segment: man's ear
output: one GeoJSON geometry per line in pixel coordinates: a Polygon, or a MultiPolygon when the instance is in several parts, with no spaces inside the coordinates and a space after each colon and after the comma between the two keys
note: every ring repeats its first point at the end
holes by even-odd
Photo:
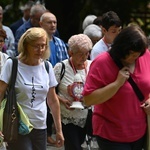
{"type": "Polygon", "coordinates": [[[42,22],[40,20],[39,23],[40,27],[42,27],[42,22]]]}
{"type": "Polygon", "coordinates": [[[69,57],[71,57],[73,53],[70,49],[68,49],[68,53],[69,57]]]}
{"type": "Polygon", "coordinates": [[[106,31],[107,33],[107,30],[103,27],[101,25],[102,32],[104,35],[106,31]]]}

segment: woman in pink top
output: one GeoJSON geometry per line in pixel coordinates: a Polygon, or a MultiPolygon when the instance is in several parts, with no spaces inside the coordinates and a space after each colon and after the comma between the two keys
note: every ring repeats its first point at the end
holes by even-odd
{"type": "Polygon", "coordinates": [[[149,96],[150,90],[150,54],[149,50],[146,50],[147,46],[147,39],[143,32],[139,27],[135,26],[131,26],[122,30],[116,38],[109,52],[106,52],[100,55],[92,62],[89,73],[87,77],[83,92],[84,98],[85,103],[87,106],[94,105],[93,122],[93,131],[94,135],[96,135],[99,146],[101,150],[142,150],[145,139],[145,136],[147,124],[146,119],[146,112],[150,111],[150,100],[149,96]],[[128,80],[130,75],[139,88],[142,93],[144,97],[141,101],[139,99],[128,80]]]}

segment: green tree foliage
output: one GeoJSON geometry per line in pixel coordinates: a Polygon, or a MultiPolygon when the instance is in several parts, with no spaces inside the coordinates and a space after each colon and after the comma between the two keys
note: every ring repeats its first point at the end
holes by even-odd
{"type": "MultiPolygon", "coordinates": [[[[82,27],[81,29],[83,19],[84,19],[86,15],[93,14],[99,16],[103,14],[104,12],[112,10],[116,12],[119,15],[125,27],[127,25],[131,22],[134,22],[140,25],[146,33],[148,36],[150,32],[150,3],[149,6],[150,0],[45,0],[45,5],[47,9],[48,9],[55,14],[58,20],[58,29],[62,38],[66,41],[67,41],[70,36],[74,34],[82,32],[82,27]]],[[[7,11],[5,11],[4,15],[4,19],[3,23],[7,25],[9,25],[13,22],[19,19],[22,15],[21,10],[20,12],[19,7],[23,4],[29,0],[0,0],[0,5],[7,11]],[[10,9],[5,9],[7,7],[10,9]]]]}
{"type": "Polygon", "coordinates": [[[8,25],[8,26],[15,21],[19,19],[22,15],[22,13],[20,9],[18,8],[26,2],[28,1],[26,0],[20,0],[22,1],[18,0],[0,0],[0,4],[3,8],[4,12],[3,24],[8,25]]]}

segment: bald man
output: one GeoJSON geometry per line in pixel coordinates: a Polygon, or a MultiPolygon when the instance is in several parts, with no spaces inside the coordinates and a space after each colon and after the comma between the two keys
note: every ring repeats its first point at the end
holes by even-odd
{"type": "Polygon", "coordinates": [[[68,54],[66,44],[65,45],[64,41],[59,38],[55,36],[54,35],[55,31],[56,33],[57,27],[57,20],[55,15],[49,12],[46,12],[41,16],[40,21],[39,23],[42,28],[46,31],[49,37],[50,43],[51,55],[49,59],[49,60],[52,64],[53,66],[57,63],[62,61],[69,58],[68,54]]]}

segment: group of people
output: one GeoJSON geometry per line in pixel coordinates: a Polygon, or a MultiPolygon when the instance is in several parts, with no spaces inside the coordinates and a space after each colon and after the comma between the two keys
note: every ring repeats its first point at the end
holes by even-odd
{"type": "MultiPolygon", "coordinates": [[[[111,11],[104,13],[101,18],[99,27],[92,22],[85,25],[83,33],[76,34],[71,36],[67,43],[60,39],[57,30],[57,20],[55,15],[47,10],[43,5],[38,4],[31,7],[29,20],[21,25],[15,32],[16,36],[17,48],[18,68],[15,86],[17,101],[27,115],[33,127],[32,131],[26,135],[19,135],[18,140],[13,143],[7,143],[10,150],[15,150],[19,149],[26,150],[46,150],[47,141],[52,132],[50,128],[48,116],[52,115],[56,134],[56,138],[52,141],[55,146],[60,147],[64,146],[66,150],[82,150],[81,146],[85,139],[87,132],[87,127],[88,107],[92,107],[93,115],[92,117],[93,133],[97,140],[100,150],[142,150],[146,139],[147,122],[146,118],[150,113],[150,80],[149,76],[150,72],[150,51],[147,49],[148,45],[146,36],[139,26],[133,25],[129,27],[122,28],[121,20],[115,12],[111,11]],[[140,100],[134,89],[129,81],[130,78],[136,83],[144,98],[140,100]],[[92,40],[94,32],[89,32],[90,26],[99,31],[99,38],[96,31],[95,34],[98,39],[92,40]],[[71,107],[74,102],[81,102],[85,109],[71,107]],[[46,59],[48,62],[48,72],[45,64],[46,59]],[[63,77],[62,72],[63,64],[65,66],[63,77]],[[57,85],[57,94],[55,89],[57,85]]],[[[1,24],[0,35],[0,72],[0,101],[2,101],[8,87],[10,79],[12,67],[12,60],[6,58],[10,57],[2,51],[7,35],[1,24]]],[[[3,137],[1,130],[0,136],[3,137]]]]}

